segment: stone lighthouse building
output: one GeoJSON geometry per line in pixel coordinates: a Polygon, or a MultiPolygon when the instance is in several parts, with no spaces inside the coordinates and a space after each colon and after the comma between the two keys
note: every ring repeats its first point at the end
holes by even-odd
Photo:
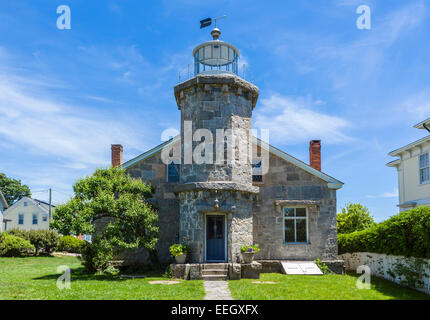
{"type": "MultiPolygon", "coordinates": [[[[181,118],[181,134],[122,164],[117,161],[122,158],[122,148],[114,144],[112,151],[113,165],[122,165],[132,177],[139,178],[155,187],[153,202],[158,207],[160,234],[157,250],[160,261],[170,262],[169,246],[175,243],[188,243],[191,248],[189,262],[198,264],[216,262],[241,263],[240,246],[259,243],[261,250],[256,256],[257,261],[312,260],[319,258],[329,261],[337,259],[336,206],[336,190],[341,188],[343,183],[321,171],[321,140],[311,140],[309,147],[309,165],[254,137],[252,133],[252,113],[257,104],[260,89],[238,75],[239,50],[232,45],[219,39],[221,32],[216,27],[211,33],[213,39],[197,46],[193,51],[194,65],[194,77],[174,86],[174,94],[181,118]]],[[[143,252],[138,259],[143,259],[147,256],[143,252]]]]}
{"type": "Polygon", "coordinates": [[[216,27],[212,32],[213,40],[197,46],[193,52],[195,64],[195,77],[178,85],[174,89],[177,104],[181,114],[181,158],[184,165],[180,166],[180,183],[175,190],[179,203],[179,239],[187,239],[191,246],[192,252],[191,256],[192,262],[219,261],[229,261],[240,262],[240,246],[253,243],[253,199],[259,188],[252,185],[252,160],[246,147],[252,139],[252,113],[258,98],[258,88],[237,76],[237,67],[239,52],[234,46],[219,40],[220,31],[216,27]],[[208,146],[205,150],[199,151],[202,135],[208,146]],[[194,152],[207,152],[201,160],[193,156],[194,152]]]}

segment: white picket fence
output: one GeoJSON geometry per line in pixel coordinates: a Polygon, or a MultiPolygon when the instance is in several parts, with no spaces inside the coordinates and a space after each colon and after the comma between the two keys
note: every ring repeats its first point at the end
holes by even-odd
{"type": "MultiPolygon", "coordinates": [[[[345,266],[347,270],[357,270],[358,267],[362,265],[367,265],[370,269],[372,275],[375,275],[400,284],[401,279],[398,277],[394,278],[387,272],[391,269],[393,269],[395,263],[400,261],[404,264],[413,263],[415,258],[409,258],[401,256],[397,256],[382,254],[363,252],[358,252],[354,253],[348,253],[339,255],[339,259],[345,260],[345,266]]],[[[420,291],[430,294],[430,271],[428,266],[425,272],[428,276],[423,275],[421,279],[424,283],[424,287],[420,288],[414,288],[420,291]]],[[[426,262],[430,265],[430,260],[427,259],[426,262]]]]}

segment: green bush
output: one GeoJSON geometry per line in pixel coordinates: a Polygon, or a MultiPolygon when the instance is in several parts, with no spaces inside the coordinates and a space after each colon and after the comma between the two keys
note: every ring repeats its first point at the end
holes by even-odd
{"type": "Polygon", "coordinates": [[[34,251],[34,246],[27,240],[21,238],[7,233],[2,233],[4,234],[0,234],[0,256],[11,257],[21,256],[26,254],[30,251],[34,251]]]}
{"type": "Polygon", "coordinates": [[[17,229],[11,229],[5,232],[9,234],[29,241],[34,247],[37,256],[41,250],[47,253],[50,253],[57,248],[59,239],[58,233],[52,230],[31,230],[29,231],[17,229]]]}
{"type": "Polygon", "coordinates": [[[418,208],[403,212],[367,229],[347,234],[338,234],[338,242],[339,254],[358,252],[384,253],[385,254],[430,259],[430,207],[420,207],[418,208]]]}
{"type": "Polygon", "coordinates": [[[81,259],[85,268],[91,272],[104,271],[109,265],[109,261],[113,259],[114,255],[114,249],[110,242],[95,235],[92,240],[92,243],[85,243],[81,251],[82,255],[81,259]]]}
{"type": "Polygon", "coordinates": [[[29,231],[23,230],[16,228],[8,230],[5,232],[7,233],[14,236],[19,237],[26,240],[29,240],[29,231]]]}
{"type": "Polygon", "coordinates": [[[86,242],[85,241],[72,236],[64,236],[60,238],[59,243],[58,249],[59,251],[63,251],[71,253],[81,253],[83,249],[86,242]]]}
{"type": "Polygon", "coordinates": [[[51,230],[31,230],[29,233],[29,240],[35,248],[35,252],[37,256],[42,249],[46,253],[50,253],[55,250],[58,246],[60,236],[55,231],[51,230]]]}

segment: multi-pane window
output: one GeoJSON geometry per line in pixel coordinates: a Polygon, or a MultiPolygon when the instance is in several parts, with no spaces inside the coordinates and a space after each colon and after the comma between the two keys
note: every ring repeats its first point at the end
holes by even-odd
{"type": "Polygon", "coordinates": [[[252,181],[255,182],[263,182],[262,165],[262,159],[256,159],[258,160],[253,160],[252,165],[252,181]]]}
{"type": "Polygon", "coordinates": [[[24,214],[19,214],[18,217],[18,223],[19,225],[23,225],[24,223],[24,214]]]}
{"type": "Polygon", "coordinates": [[[167,181],[170,182],[179,182],[179,165],[174,163],[173,160],[167,167],[167,181]]]}
{"type": "Polygon", "coordinates": [[[49,221],[48,220],[48,215],[46,214],[45,213],[42,217],[42,221],[45,222],[49,221]]]}
{"type": "Polygon", "coordinates": [[[32,217],[32,223],[33,225],[37,225],[38,223],[38,216],[37,214],[33,214],[32,217]]]}
{"type": "Polygon", "coordinates": [[[419,160],[419,175],[420,183],[425,183],[430,181],[430,168],[429,153],[425,153],[425,154],[420,155],[419,160]]]}
{"type": "Polygon", "coordinates": [[[308,225],[307,208],[284,208],[284,243],[308,243],[308,225]]]}

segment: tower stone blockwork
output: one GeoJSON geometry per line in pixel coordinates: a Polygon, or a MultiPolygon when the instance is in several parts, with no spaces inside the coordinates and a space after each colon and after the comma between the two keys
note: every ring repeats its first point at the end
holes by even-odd
{"type": "Polygon", "coordinates": [[[259,91],[257,87],[233,74],[198,74],[193,78],[176,86],[174,92],[178,107],[181,112],[181,153],[180,182],[175,189],[179,202],[179,241],[190,243],[191,249],[190,263],[206,263],[206,226],[205,219],[208,214],[225,217],[226,257],[227,262],[240,262],[240,246],[253,244],[253,196],[258,193],[258,187],[252,186],[252,162],[250,158],[252,142],[252,111],[256,104],[259,91]],[[211,149],[201,148],[203,141],[212,145],[211,149]],[[195,156],[203,155],[204,161],[195,156]]]}

